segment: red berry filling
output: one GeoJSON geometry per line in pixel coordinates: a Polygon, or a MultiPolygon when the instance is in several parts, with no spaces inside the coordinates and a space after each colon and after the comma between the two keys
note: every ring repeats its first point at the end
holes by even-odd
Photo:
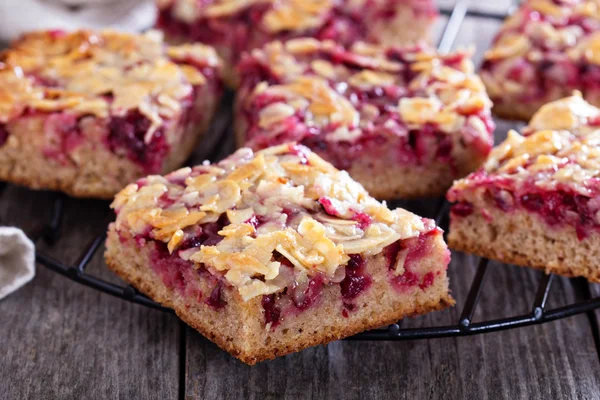
{"type": "Polygon", "coordinates": [[[354,304],[350,303],[343,303],[342,317],[347,318],[351,315],[349,314],[356,309],[356,306],[354,304]]]}
{"type": "Polygon", "coordinates": [[[335,216],[339,216],[339,212],[338,211],[333,205],[330,199],[326,197],[322,197],[318,200],[321,205],[322,205],[325,212],[330,215],[335,216]]]}
{"type": "MultiPolygon", "coordinates": [[[[325,282],[323,275],[317,275],[300,285],[295,278],[295,271],[288,261],[281,258],[280,274],[290,277],[292,283],[280,293],[263,296],[262,303],[266,324],[272,323],[270,328],[274,328],[283,321],[286,315],[292,315],[304,311],[317,303],[321,295],[324,286],[335,284],[335,282],[325,282]]],[[[350,259],[345,268],[345,276],[339,284],[344,306],[342,312],[346,317],[356,306],[351,302],[355,299],[369,287],[372,281],[365,271],[365,262],[361,255],[350,255],[350,259]]]]}
{"type": "Polygon", "coordinates": [[[454,204],[451,209],[451,213],[454,215],[464,217],[468,216],[472,214],[474,210],[474,207],[472,203],[466,202],[461,202],[454,204]]]}
{"type": "Polygon", "coordinates": [[[574,226],[579,240],[582,240],[588,236],[591,229],[600,229],[600,224],[595,216],[599,208],[592,210],[589,205],[591,198],[561,191],[556,191],[552,192],[542,192],[520,195],[519,202],[522,207],[528,211],[536,213],[541,216],[548,225],[552,226],[566,224],[574,226]]]}
{"type": "Polygon", "coordinates": [[[280,257],[278,259],[281,263],[279,275],[289,280],[289,285],[281,292],[263,296],[261,303],[264,310],[265,324],[271,324],[271,329],[276,328],[284,319],[288,315],[293,315],[304,311],[308,309],[319,301],[325,282],[322,275],[317,275],[307,280],[302,280],[302,283],[298,282],[297,277],[297,273],[287,259],[280,257]]]}
{"type": "Polygon", "coordinates": [[[223,284],[219,280],[211,292],[210,297],[206,300],[206,304],[218,310],[226,306],[227,304],[223,297],[223,284]]]}
{"type": "Polygon", "coordinates": [[[426,289],[427,288],[433,284],[434,280],[435,277],[433,272],[429,272],[424,275],[422,282],[419,286],[422,290],[426,289]]]}
{"type": "Polygon", "coordinates": [[[9,134],[8,130],[5,124],[0,124],[0,146],[3,146],[6,142],[8,138],[9,134]]]}
{"type": "MultiPolygon", "coordinates": [[[[567,185],[559,184],[555,190],[545,190],[533,182],[516,183],[506,178],[488,175],[483,170],[469,176],[470,183],[470,191],[481,187],[485,188],[484,196],[488,203],[493,205],[504,213],[517,209],[525,210],[538,215],[551,227],[558,227],[566,225],[574,226],[579,240],[586,238],[592,230],[600,230],[600,223],[598,219],[600,208],[600,185],[596,182],[588,182],[587,189],[590,193],[589,197],[582,195],[567,185]]],[[[448,200],[457,202],[452,206],[452,214],[456,217],[464,217],[470,215],[474,212],[474,206],[469,202],[462,200],[463,196],[460,190],[452,189],[448,194],[448,200]]]]}
{"type": "Polygon", "coordinates": [[[226,215],[214,223],[208,223],[185,230],[187,238],[180,245],[174,253],[170,254],[165,243],[153,240],[153,235],[150,229],[146,235],[136,235],[136,243],[140,248],[151,240],[153,241],[155,247],[151,255],[151,266],[169,289],[176,290],[187,297],[202,299],[202,292],[197,281],[197,275],[201,274],[203,278],[214,283],[205,303],[218,310],[228,305],[223,296],[224,285],[220,276],[214,275],[201,266],[199,269],[195,269],[193,263],[182,259],[177,253],[193,248],[198,248],[203,245],[215,245],[224,238],[216,233],[228,223],[226,215]]]}
{"type": "Polygon", "coordinates": [[[352,219],[358,222],[358,225],[360,229],[365,230],[371,225],[372,221],[371,217],[367,214],[363,213],[356,213],[353,217],[352,219]]]}
{"type": "MultiPolygon", "coordinates": [[[[155,242],[155,247],[151,254],[151,260],[150,264],[155,273],[157,273],[163,282],[169,289],[174,290],[187,297],[201,298],[202,294],[197,281],[198,275],[202,275],[205,279],[210,278],[210,274],[203,268],[195,269],[192,263],[182,259],[175,254],[169,254],[165,243],[159,242],[155,242]]],[[[142,238],[137,237],[138,246],[142,246],[146,241],[142,238]]]]}
{"type": "Polygon", "coordinates": [[[425,257],[431,253],[434,244],[435,236],[441,234],[440,229],[435,228],[416,237],[396,242],[384,249],[384,254],[388,262],[390,273],[390,279],[393,285],[398,291],[403,292],[417,286],[422,290],[424,290],[433,284],[436,276],[434,272],[428,271],[424,273],[420,271],[419,262],[425,257]],[[403,273],[399,275],[394,274],[396,268],[403,268],[403,273]],[[403,259],[402,266],[396,264],[403,259]]]}
{"type": "Polygon", "coordinates": [[[168,152],[169,146],[160,128],[154,134],[152,140],[147,144],[144,139],[151,124],[147,118],[137,111],[128,113],[125,117],[113,117],[109,124],[109,130],[108,143],[111,150],[117,154],[121,151],[125,151],[127,156],[133,161],[143,166],[146,173],[156,173],[161,171],[162,167],[162,163],[168,152]]]}
{"type": "Polygon", "coordinates": [[[371,282],[371,278],[365,273],[365,262],[361,255],[355,254],[350,255],[350,259],[345,269],[346,273],[345,277],[340,284],[341,294],[344,299],[349,301],[354,299],[370,286],[371,282]]]}
{"type": "Polygon", "coordinates": [[[272,329],[280,323],[281,319],[281,310],[276,304],[276,294],[272,294],[263,296],[261,302],[264,312],[265,324],[271,324],[272,329]]]}
{"type": "Polygon", "coordinates": [[[82,133],[80,127],[80,119],[76,114],[62,113],[53,113],[48,115],[44,122],[44,130],[45,142],[42,150],[44,155],[47,157],[53,158],[63,164],[69,163],[69,154],[73,152],[83,141],[82,133]]]}
{"type": "Polygon", "coordinates": [[[304,310],[308,308],[316,302],[320,295],[322,291],[323,283],[323,279],[321,275],[318,275],[313,278],[309,280],[307,284],[303,285],[298,285],[297,281],[292,285],[291,292],[293,301],[295,306],[300,310],[304,310]]]}

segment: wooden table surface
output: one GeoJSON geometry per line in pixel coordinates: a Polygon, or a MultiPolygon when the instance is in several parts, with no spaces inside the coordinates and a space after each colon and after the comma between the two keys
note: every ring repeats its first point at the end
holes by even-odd
{"type": "MultiPolygon", "coordinates": [[[[133,304],[90,289],[38,266],[36,278],[30,284],[0,302],[0,399],[64,399],[177,399],[306,398],[325,399],[463,399],[595,399],[600,398],[600,374],[597,313],[582,314],[546,324],[469,337],[393,342],[339,341],[250,367],[238,362],[170,314],[133,304]]],[[[475,318],[480,320],[529,312],[541,272],[493,263],[475,318]]],[[[38,241],[38,250],[67,263],[75,262],[83,246],[105,229],[110,214],[107,202],[66,199],[60,239],[54,246],[38,241]]],[[[0,225],[17,225],[32,235],[51,214],[52,193],[35,192],[9,185],[0,197],[0,225]]],[[[456,323],[475,272],[477,258],[454,252],[449,271],[452,291],[458,306],[448,310],[405,321],[403,327],[429,326],[456,323]]],[[[461,27],[455,45],[478,44],[477,60],[488,45],[499,23],[491,20],[469,19],[461,27]]],[[[584,298],[581,282],[558,277],[554,283],[549,302],[551,308],[584,298]]],[[[104,279],[119,282],[107,269],[99,251],[87,270],[104,279]]],[[[507,1],[497,1],[483,6],[502,11],[507,1]]],[[[501,122],[497,134],[501,139],[509,125],[501,122]]],[[[420,211],[431,212],[431,206],[420,204],[420,211]]]]}

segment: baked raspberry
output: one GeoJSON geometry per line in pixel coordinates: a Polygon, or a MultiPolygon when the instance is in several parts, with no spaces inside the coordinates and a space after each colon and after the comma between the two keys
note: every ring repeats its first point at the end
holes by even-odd
{"type": "Polygon", "coordinates": [[[600,134],[596,122],[600,116],[600,111],[577,95],[546,104],[536,113],[521,135],[513,131],[509,132],[507,139],[494,149],[482,169],[455,183],[448,194],[448,199],[456,204],[452,207],[449,240],[452,247],[509,263],[533,267],[567,276],[582,276],[591,281],[600,282],[600,269],[597,263],[597,254],[600,244],[600,134]]]}
{"type": "Polygon", "coordinates": [[[226,0],[208,1],[186,0],[157,0],[159,10],[157,26],[165,32],[168,39],[177,42],[197,41],[214,46],[225,61],[227,81],[234,85],[237,79],[233,68],[241,54],[275,40],[284,40],[304,36],[313,37],[323,40],[332,40],[342,44],[351,44],[358,40],[363,40],[397,45],[429,39],[431,27],[439,14],[433,0],[403,0],[399,1],[379,0],[361,0],[349,2],[342,0],[282,0],[272,1],[256,0],[244,1],[226,0]]]}
{"type": "Polygon", "coordinates": [[[108,31],[98,32],[85,31],[67,32],[45,31],[25,35],[0,56],[0,179],[35,188],[61,190],[74,196],[109,198],[128,183],[146,174],[167,172],[179,167],[189,156],[196,142],[207,128],[221,94],[220,62],[214,50],[204,45],[165,46],[158,32],[136,35],[108,31]]]}
{"type": "Polygon", "coordinates": [[[464,176],[478,167],[492,148],[494,124],[491,118],[491,104],[466,52],[443,55],[426,46],[388,48],[358,43],[348,49],[330,42],[304,38],[271,43],[259,50],[255,50],[240,63],[241,84],[237,99],[236,128],[239,144],[259,149],[289,141],[297,141],[307,146],[338,168],[346,170],[376,198],[387,199],[443,195],[454,179],[464,176]]]}
{"type": "Polygon", "coordinates": [[[116,221],[110,225],[105,256],[109,267],[140,290],[175,311],[185,321],[235,356],[250,364],[394,322],[405,316],[419,314],[452,304],[445,272],[450,258],[441,233],[434,223],[401,209],[391,210],[368,195],[364,188],[305,147],[290,143],[252,153],[250,149],[242,149],[218,164],[181,169],[163,177],[154,175],[129,185],[117,195],[112,205],[117,214],[116,221]]]}
{"type": "Polygon", "coordinates": [[[523,2],[517,11],[507,19],[494,40],[492,48],[486,52],[480,74],[487,88],[494,105],[494,112],[501,117],[528,121],[537,110],[545,103],[571,95],[574,89],[583,92],[584,98],[595,105],[600,105],[600,56],[598,50],[600,43],[600,9],[597,2],[586,0],[528,0],[523,2]]]}

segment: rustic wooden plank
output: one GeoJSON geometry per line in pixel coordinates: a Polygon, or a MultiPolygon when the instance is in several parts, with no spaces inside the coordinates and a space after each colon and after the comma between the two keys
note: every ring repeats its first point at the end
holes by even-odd
{"type": "MultiPolygon", "coordinates": [[[[179,387],[179,341],[181,325],[174,316],[126,302],[75,283],[38,265],[36,279],[24,288],[0,302],[2,349],[4,353],[0,360],[0,398],[176,398],[179,387]]],[[[61,260],[74,261],[93,236],[101,232],[106,226],[104,216],[108,214],[107,202],[66,200],[62,239],[53,247],[42,244],[37,248],[61,260]]],[[[11,188],[0,200],[0,222],[28,227],[36,217],[47,214],[48,198],[25,190],[11,188]]],[[[100,251],[89,266],[90,271],[105,279],[111,276],[104,265],[100,251]]]]}

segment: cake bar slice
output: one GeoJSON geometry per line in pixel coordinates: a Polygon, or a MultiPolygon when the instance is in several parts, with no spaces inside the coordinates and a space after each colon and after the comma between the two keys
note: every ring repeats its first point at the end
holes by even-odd
{"type": "Polygon", "coordinates": [[[164,176],[149,176],[129,185],[112,202],[118,218],[109,227],[105,256],[108,266],[121,277],[152,298],[175,311],[179,317],[234,356],[247,363],[252,364],[396,322],[401,318],[440,309],[452,304],[446,272],[450,254],[442,238],[442,232],[433,222],[401,209],[391,210],[368,195],[363,187],[304,147],[294,144],[285,144],[257,152],[244,148],[217,164],[184,168],[164,176]]]}
{"type": "Polygon", "coordinates": [[[551,101],[570,96],[573,90],[581,91],[585,99],[596,106],[600,105],[600,2],[596,0],[528,0],[522,2],[518,10],[506,20],[494,41],[492,48],[486,52],[480,74],[487,88],[494,105],[494,112],[501,117],[528,121],[541,106],[551,101]]]}
{"type": "Polygon", "coordinates": [[[87,31],[43,31],[27,34],[13,43],[9,49],[0,54],[0,180],[21,184],[36,189],[60,190],[77,197],[111,198],[127,184],[148,174],[169,172],[180,167],[189,156],[211,120],[221,94],[220,61],[213,48],[198,44],[178,46],[165,46],[158,31],[137,35],[106,31],[97,32],[87,31]]]}
{"type": "Polygon", "coordinates": [[[429,40],[432,27],[438,15],[434,0],[404,0],[400,1],[380,0],[251,0],[244,1],[234,0],[199,1],[195,0],[156,0],[159,9],[157,27],[163,30],[169,40],[176,42],[198,41],[215,47],[225,62],[225,73],[227,82],[233,85],[238,81],[233,70],[241,54],[275,40],[285,40],[302,36],[333,40],[341,44],[351,44],[358,40],[391,44],[403,44],[429,40]]]}
{"type": "Polygon", "coordinates": [[[452,203],[449,244],[453,248],[508,263],[532,267],[567,276],[580,276],[594,282],[600,282],[600,268],[598,264],[600,253],[600,110],[576,95],[544,105],[534,116],[521,135],[512,130],[505,141],[494,149],[483,168],[454,184],[447,196],[452,203]]]}
{"type": "Polygon", "coordinates": [[[236,128],[239,144],[258,149],[289,141],[296,141],[307,146],[338,168],[346,170],[376,198],[387,199],[443,196],[454,180],[464,176],[478,168],[492,148],[494,123],[491,118],[491,104],[481,80],[474,74],[469,52],[463,51],[444,55],[427,46],[385,47],[358,43],[347,49],[333,42],[302,38],[283,43],[274,42],[254,51],[240,63],[241,87],[237,94],[236,128]]]}

